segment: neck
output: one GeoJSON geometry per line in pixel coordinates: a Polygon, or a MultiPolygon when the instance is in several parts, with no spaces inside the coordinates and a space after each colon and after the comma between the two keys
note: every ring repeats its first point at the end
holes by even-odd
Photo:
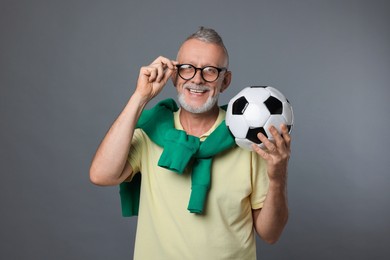
{"type": "Polygon", "coordinates": [[[180,114],[180,121],[182,125],[184,130],[187,134],[199,137],[203,134],[207,132],[215,123],[216,119],[218,118],[219,110],[218,106],[214,106],[211,110],[204,113],[196,114],[187,111],[182,108],[181,107],[180,114]]]}

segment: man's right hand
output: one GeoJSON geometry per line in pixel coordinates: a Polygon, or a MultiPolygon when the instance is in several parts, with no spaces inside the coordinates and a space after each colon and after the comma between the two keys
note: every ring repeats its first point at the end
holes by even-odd
{"type": "Polygon", "coordinates": [[[169,79],[176,70],[176,66],[175,65],[179,62],[172,60],[168,59],[164,57],[160,56],[149,65],[147,66],[141,67],[138,79],[136,90],[135,92],[143,98],[144,98],[146,102],[150,101],[153,98],[158,95],[166,84],[169,79]]]}

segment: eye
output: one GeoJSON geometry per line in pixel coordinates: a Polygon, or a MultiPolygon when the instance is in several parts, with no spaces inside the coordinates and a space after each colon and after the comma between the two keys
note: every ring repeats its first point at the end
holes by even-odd
{"type": "Polygon", "coordinates": [[[218,70],[216,68],[212,67],[205,67],[204,69],[203,67],[203,72],[209,75],[214,75],[218,74],[218,70]]]}
{"type": "Polygon", "coordinates": [[[193,68],[192,65],[188,64],[182,64],[181,66],[180,64],[180,69],[189,69],[193,68]]]}
{"type": "Polygon", "coordinates": [[[194,69],[194,67],[192,65],[188,64],[184,64],[182,65],[181,65],[179,69],[184,72],[193,71],[194,69]]]}

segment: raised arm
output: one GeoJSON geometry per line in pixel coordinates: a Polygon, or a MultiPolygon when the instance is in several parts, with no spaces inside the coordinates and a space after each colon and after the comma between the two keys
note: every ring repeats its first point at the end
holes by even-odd
{"type": "Polygon", "coordinates": [[[127,163],[127,158],[131,148],[131,143],[135,127],[141,113],[147,103],[153,98],[159,94],[176,68],[175,66],[176,62],[163,57],[159,57],[149,65],[141,68],[139,75],[136,89],[126,105],[118,117],[114,122],[103,139],[96,152],[90,167],[90,179],[94,184],[103,186],[112,185],[116,185],[122,182],[129,177],[132,172],[131,166],[127,163]]]}

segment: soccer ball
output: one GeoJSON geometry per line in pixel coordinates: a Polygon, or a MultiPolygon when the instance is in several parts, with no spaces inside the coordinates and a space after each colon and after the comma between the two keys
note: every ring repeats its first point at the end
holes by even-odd
{"type": "Polygon", "coordinates": [[[268,139],[273,140],[272,134],[269,131],[269,126],[274,125],[281,134],[280,125],[282,124],[286,124],[290,132],[291,132],[294,121],[292,106],[283,94],[275,88],[268,86],[251,86],[243,89],[229,101],[226,113],[226,124],[232,134],[235,138],[237,145],[248,150],[253,150],[251,146],[254,143],[264,148],[264,146],[257,136],[259,132],[263,133],[268,139]]]}

